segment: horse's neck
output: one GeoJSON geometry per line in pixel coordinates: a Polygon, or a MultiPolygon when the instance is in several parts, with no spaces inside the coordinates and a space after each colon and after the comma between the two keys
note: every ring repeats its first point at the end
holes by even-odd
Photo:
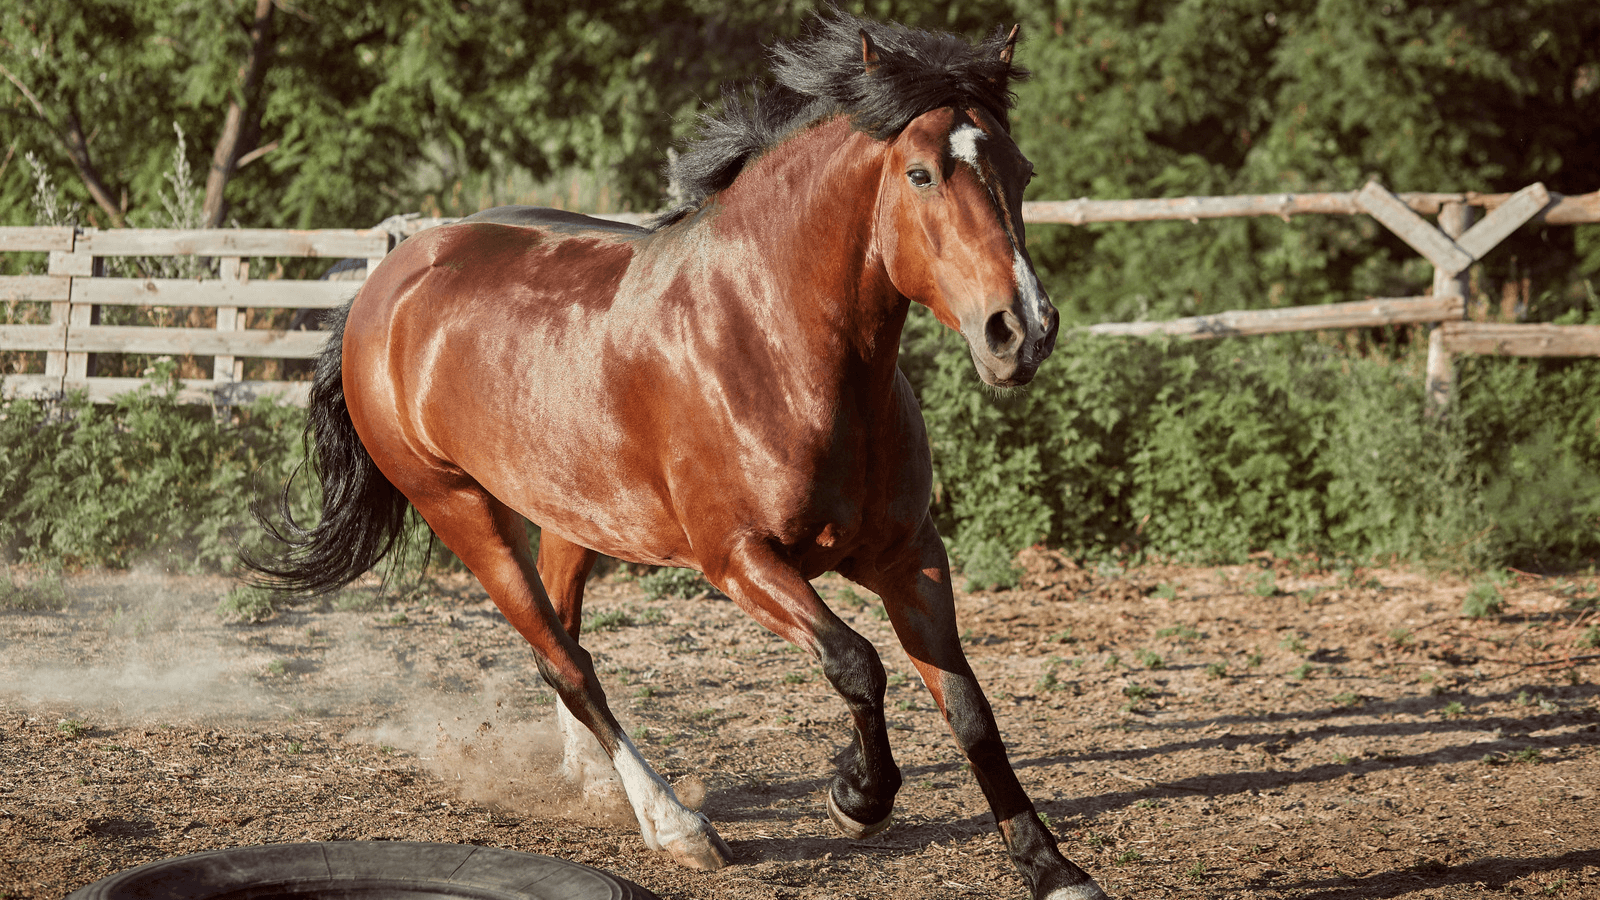
{"type": "Polygon", "coordinates": [[[767,283],[775,293],[761,299],[775,315],[770,327],[788,330],[788,339],[806,342],[813,360],[860,379],[853,388],[890,395],[898,357],[899,339],[910,302],[894,288],[883,265],[875,235],[883,145],[852,129],[842,116],[806,129],[769,151],[712,202],[719,205],[707,226],[756,252],[768,268],[767,283]]]}

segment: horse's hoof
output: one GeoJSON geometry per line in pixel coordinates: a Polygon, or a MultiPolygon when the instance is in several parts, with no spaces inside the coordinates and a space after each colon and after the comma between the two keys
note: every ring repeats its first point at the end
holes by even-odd
{"type": "Polygon", "coordinates": [[[826,804],[830,818],[838,830],[848,838],[859,840],[881,832],[891,824],[893,816],[892,811],[876,823],[862,823],[847,815],[838,806],[830,789],[827,793],[826,804]]]}
{"type": "Polygon", "coordinates": [[[1086,882],[1068,887],[1059,888],[1049,893],[1043,900],[1109,900],[1108,895],[1100,888],[1096,882],[1090,880],[1086,882]]]}
{"type": "Polygon", "coordinates": [[[688,868],[703,871],[717,871],[734,862],[731,849],[715,830],[708,826],[705,833],[693,835],[666,844],[665,848],[677,863],[688,868]]]}

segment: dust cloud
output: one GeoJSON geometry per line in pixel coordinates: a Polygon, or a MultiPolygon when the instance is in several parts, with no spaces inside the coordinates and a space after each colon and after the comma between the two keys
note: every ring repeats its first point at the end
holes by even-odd
{"type": "Polygon", "coordinates": [[[434,612],[345,611],[307,605],[257,625],[229,624],[216,610],[235,582],[219,577],[175,575],[152,567],[117,573],[92,572],[69,576],[55,588],[63,603],[37,608],[0,605],[0,709],[83,722],[91,728],[139,724],[258,728],[310,718],[344,723],[344,740],[400,750],[452,787],[462,799],[514,814],[560,817],[586,824],[633,823],[633,815],[614,774],[580,789],[560,772],[562,750],[550,693],[538,680],[526,644],[491,608],[470,607],[434,612]]]}

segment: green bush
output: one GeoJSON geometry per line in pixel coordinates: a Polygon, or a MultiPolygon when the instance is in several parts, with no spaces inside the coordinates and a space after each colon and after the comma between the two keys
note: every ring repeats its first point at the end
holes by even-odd
{"type": "Polygon", "coordinates": [[[1194,341],[1066,336],[1030,386],[996,396],[980,387],[961,339],[920,314],[908,323],[903,365],[923,404],[935,465],[934,515],[955,559],[978,584],[1008,584],[1016,577],[1009,564],[1017,550],[1039,540],[1084,556],[1143,553],[1201,562],[1239,562],[1254,549],[1364,559],[1424,560],[1464,569],[1516,564],[1568,565],[1600,554],[1600,361],[1463,358],[1456,406],[1440,421],[1424,414],[1422,345],[1389,356],[1355,355],[1306,335],[1194,341]]]}
{"type": "MultiPolygon", "coordinates": [[[[1600,555],[1600,360],[1462,359],[1455,408],[1441,421],[1424,415],[1421,347],[1394,357],[1353,355],[1308,335],[1205,341],[1111,339],[1069,334],[1029,387],[1000,394],[981,388],[960,338],[919,312],[908,324],[901,362],[924,407],[935,470],[933,513],[957,565],[976,586],[1015,584],[1015,553],[1039,541],[1085,557],[1150,555],[1204,562],[1239,561],[1256,549],[1340,558],[1426,561],[1465,570],[1510,565],[1566,566],[1600,555]]],[[[185,567],[231,569],[237,549],[263,539],[249,512],[257,498],[272,498],[301,461],[302,410],[261,403],[219,420],[211,408],[176,403],[170,367],[162,367],[142,389],[111,406],[94,406],[78,397],[58,406],[19,400],[0,404],[0,545],[24,560],[56,564],[125,566],[156,553],[185,567]]],[[[384,569],[392,584],[410,580],[431,546],[435,566],[455,561],[422,529],[384,569]]],[[[705,591],[695,572],[663,570],[640,579],[663,595],[705,591]]],[[[290,499],[299,520],[315,521],[318,487],[309,470],[300,470],[290,499]]]]}
{"type": "MultiPolygon", "coordinates": [[[[0,545],[26,560],[81,565],[126,566],[157,552],[182,567],[231,568],[240,543],[260,539],[250,511],[257,484],[275,492],[299,461],[303,411],[262,401],[219,423],[211,407],[177,403],[172,366],[162,364],[145,385],[108,406],[95,406],[79,395],[57,405],[19,399],[0,403],[0,545]]],[[[295,481],[294,505],[301,514],[315,514],[314,480],[303,475],[295,481]]]]}

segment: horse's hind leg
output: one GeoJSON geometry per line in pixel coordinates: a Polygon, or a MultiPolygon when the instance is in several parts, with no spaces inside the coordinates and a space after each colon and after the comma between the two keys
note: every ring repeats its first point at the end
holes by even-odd
{"type": "Polygon", "coordinates": [[[926,520],[916,537],[886,558],[842,572],[882,596],[893,628],[938,705],[988,801],[1011,858],[1029,884],[1034,900],[1105,900],[1106,895],[1088,874],[1061,855],[1054,836],[1044,827],[1011,767],[992,711],[960,647],[946,552],[931,519],[926,520]]]}
{"type": "MultiPolygon", "coordinates": [[[[598,556],[596,552],[569,541],[547,530],[540,535],[537,565],[540,579],[548,592],[552,605],[566,632],[575,641],[580,637],[583,594],[587,579],[598,556]]],[[[562,773],[588,795],[601,795],[617,789],[612,763],[594,736],[562,702],[556,705],[557,719],[563,746],[562,773]]]]}
{"type": "Polygon", "coordinates": [[[851,838],[864,838],[888,826],[902,776],[891,755],[883,709],[887,680],[882,663],[873,645],[838,618],[821,600],[812,586],[790,565],[779,559],[766,545],[751,541],[731,554],[724,570],[718,573],[719,586],[759,623],[817,658],[828,681],[846,702],[854,724],[853,742],[842,754],[826,801],[830,817],[842,833],[851,838]]]}
{"type": "MultiPolygon", "coordinates": [[[[639,822],[642,836],[652,849],[667,849],[679,863],[699,869],[717,869],[731,860],[733,854],[704,817],[682,806],[669,785],[650,767],[611,714],[588,652],[580,647],[553,606],[536,571],[522,518],[475,484],[469,482],[441,492],[437,484],[407,492],[418,509],[445,544],[463,560],[479,579],[508,620],[532,645],[541,674],[580,723],[587,727],[611,758],[639,822]]],[[[575,602],[570,611],[574,617],[579,613],[575,602]]]]}

